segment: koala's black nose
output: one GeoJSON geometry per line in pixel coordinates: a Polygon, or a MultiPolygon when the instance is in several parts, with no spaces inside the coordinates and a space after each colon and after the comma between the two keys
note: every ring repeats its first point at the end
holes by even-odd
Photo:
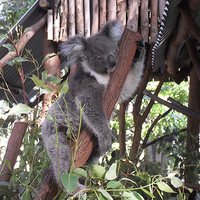
{"type": "Polygon", "coordinates": [[[110,67],[115,67],[116,65],[116,60],[114,56],[110,55],[109,55],[107,59],[108,63],[110,67]]]}

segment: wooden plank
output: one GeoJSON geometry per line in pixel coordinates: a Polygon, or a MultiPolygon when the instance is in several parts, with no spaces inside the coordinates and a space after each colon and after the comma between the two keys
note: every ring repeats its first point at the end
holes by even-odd
{"type": "Polygon", "coordinates": [[[68,10],[69,14],[69,37],[71,37],[75,35],[75,0],[69,0],[69,12],[68,10]]]}
{"type": "Polygon", "coordinates": [[[67,38],[67,26],[68,10],[68,4],[67,0],[62,0],[61,3],[61,17],[60,15],[61,19],[61,23],[60,34],[60,41],[65,41],[67,38]]]}
{"type": "Polygon", "coordinates": [[[107,0],[107,17],[108,21],[116,19],[116,0],[107,0]]]}
{"type": "Polygon", "coordinates": [[[106,22],[106,0],[100,0],[100,29],[106,22]]]}
{"type": "Polygon", "coordinates": [[[84,25],[83,10],[83,0],[76,0],[76,17],[77,33],[79,35],[84,35],[84,25]]]}
{"type": "Polygon", "coordinates": [[[155,43],[157,39],[158,33],[158,0],[151,0],[151,27],[150,31],[151,43],[155,43]]]}
{"type": "Polygon", "coordinates": [[[93,16],[92,27],[92,31],[91,35],[93,35],[97,33],[99,29],[99,5],[97,0],[93,0],[93,16]]]}
{"type": "Polygon", "coordinates": [[[86,18],[84,18],[85,22],[85,37],[89,37],[90,35],[90,0],[84,0],[84,7],[85,13],[84,17],[86,18]]]}
{"type": "Polygon", "coordinates": [[[54,9],[54,41],[57,42],[59,41],[60,27],[60,8],[58,4],[55,4],[54,9]]]}
{"type": "Polygon", "coordinates": [[[140,13],[141,19],[141,36],[142,36],[144,41],[147,42],[149,42],[149,23],[148,8],[148,0],[141,0],[140,12],[141,14],[140,13]]]}
{"type": "Polygon", "coordinates": [[[126,22],[127,10],[127,4],[126,0],[117,0],[117,19],[120,20],[124,27],[126,26],[126,22]]]}
{"type": "Polygon", "coordinates": [[[129,4],[128,17],[127,28],[136,32],[138,31],[138,24],[139,8],[138,10],[139,5],[138,0],[129,0],[128,3],[129,4]]]}
{"type": "Polygon", "coordinates": [[[53,10],[52,9],[48,9],[47,14],[47,40],[53,40],[53,10]]]}

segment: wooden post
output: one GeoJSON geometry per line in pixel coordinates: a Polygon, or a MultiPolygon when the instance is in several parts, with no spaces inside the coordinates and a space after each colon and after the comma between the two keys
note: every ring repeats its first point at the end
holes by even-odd
{"type": "Polygon", "coordinates": [[[107,0],[107,15],[108,21],[116,19],[116,0],[107,0]]]}
{"type": "Polygon", "coordinates": [[[99,1],[93,0],[93,16],[92,27],[92,31],[91,35],[94,35],[98,32],[99,28],[99,6],[98,2],[99,1]]]}
{"type": "Polygon", "coordinates": [[[24,122],[16,122],[13,129],[10,137],[8,143],[5,155],[2,163],[0,169],[1,174],[0,175],[0,182],[5,181],[5,182],[9,182],[12,175],[12,172],[14,168],[14,166],[16,162],[17,157],[19,154],[22,141],[27,128],[28,124],[24,122]],[[6,160],[10,163],[11,171],[9,168],[6,164],[6,160]]]}
{"type": "Polygon", "coordinates": [[[100,0],[100,29],[106,22],[106,0],[100,0]]]}
{"type": "Polygon", "coordinates": [[[83,1],[81,0],[76,0],[76,14],[77,30],[77,34],[80,35],[84,35],[84,23],[83,8],[83,1]]]}
{"type": "Polygon", "coordinates": [[[85,12],[84,16],[85,22],[85,37],[89,37],[90,35],[90,0],[84,0],[84,8],[85,12]]]}
{"type": "Polygon", "coordinates": [[[69,0],[69,37],[71,37],[75,35],[75,0],[69,0]]]}

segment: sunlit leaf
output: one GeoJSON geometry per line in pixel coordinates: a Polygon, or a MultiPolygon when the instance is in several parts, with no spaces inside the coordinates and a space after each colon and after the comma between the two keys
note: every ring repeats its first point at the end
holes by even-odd
{"type": "Polygon", "coordinates": [[[182,181],[178,178],[176,177],[172,177],[171,180],[171,184],[176,188],[181,187],[183,185],[182,181]]]}
{"type": "Polygon", "coordinates": [[[28,61],[28,60],[22,57],[15,57],[14,60],[20,63],[21,62],[28,61]]]}
{"type": "Polygon", "coordinates": [[[53,122],[54,122],[54,121],[53,117],[49,114],[47,114],[46,117],[47,119],[53,122]]]}
{"type": "Polygon", "coordinates": [[[106,169],[100,165],[92,165],[89,169],[90,173],[95,177],[99,177],[99,178],[103,177],[106,171],[106,169]]]}
{"type": "Polygon", "coordinates": [[[61,84],[60,89],[60,93],[63,94],[61,93],[66,94],[67,93],[69,88],[68,84],[68,80],[67,80],[61,84]]]}
{"type": "Polygon", "coordinates": [[[30,112],[34,110],[27,105],[25,104],[19,104],[11,108],[9,113],[10,115],[15,114],[28,114],[30,112]]]}
{"type": "Polygon", "coordinates": [[[8,49],[9,52],[14,52],[15,50],[15,49],[14,45],[7,43],[8,44],[3,44],[2,46],[8,49]]]}
{"type": "Polygon", "coordinates": [[[109,180],[114,180],[117,176],[117,163],[113,163],[110,167],[105,176],[106,179],[109,180]]]}
{"type": "Polygon", "coordinates": [[[164,182],[158,182],[157,184],[159,189],[162,191],[169,193],[175,193],[170,186],[169,186],[164,182]]]}
{"type": "Polygon", "coordinates": [[[101,192],[101,194],[109,200],[113,200],[113,199],[107,191],[101,188],[97,190],[100,192],[101,192]]]}
{"type": "Polygon", "coordinates": [[[83,177],[87,178],[87,176],[88,176],[86,171],[83,169],[81,168],[77,168],[73,170],[72,174],[73,174],[79,178],[83,177]]]}

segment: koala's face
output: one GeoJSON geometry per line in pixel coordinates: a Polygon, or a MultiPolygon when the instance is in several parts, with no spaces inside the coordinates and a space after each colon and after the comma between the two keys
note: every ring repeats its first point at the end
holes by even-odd
{"type": "Polygon", "coordinates": [[[85,53],[87,62],[88,62],[88,66],[97,73],[102,74],[108,74],[114,70],[116,66],[118,55],[118,50],[119,52],[117,45],[111,40],[107,37],[101,36],[102,35],[97,35],[90,38],[88,38],[87,45],[85,53]]]}

